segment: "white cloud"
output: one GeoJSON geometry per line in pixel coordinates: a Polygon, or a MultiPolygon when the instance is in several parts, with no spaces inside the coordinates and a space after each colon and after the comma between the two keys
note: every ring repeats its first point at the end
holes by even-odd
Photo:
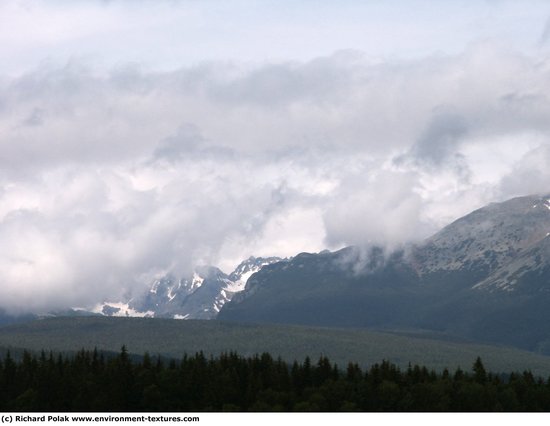
{"type": "Polygon", "coordinates": [[[15,309],[45,309],[88,304],[138,288],[152,277],[171,269],[182,274],[199,261],[228,266],[250,255],[288,255],[351,244],[380,243],[394,245],[422,238],[442,225],[490,201],[533,192],[548,192],[550,88],[547,57],[515,53],[481,43],[458,55],[376,62],[361,53],[346,51],[308,61],[296,61],[256,66],[217,61],[161,73],[130,65],[105,72],[76,59],[63,66],[44,65],[16,77],[4,77],[0,82],[0,296],[0,307],[15,309]]]}

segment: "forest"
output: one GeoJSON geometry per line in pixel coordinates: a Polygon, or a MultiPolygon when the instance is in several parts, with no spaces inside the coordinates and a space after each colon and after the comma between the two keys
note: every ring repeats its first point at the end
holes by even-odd
{"type": "Polygon", "coordinates": [[[169,360],[145,355],[137,360],[123,347],[118,354],[106,355],[97,351],[82,350],[73,355],[24,353],[18,358],[7,355],[0,363],[0,411],[67,412],[97,411],[112,412],[158,412],[179,411],[190,412],[255,411],[328,411],[332,412],[375,411],[393,412],[550,411],[550,380],[535,377],[529,372],[498,375],[486,371],[480,358],[474,361],[471,372],[461,370],[436,372],[423,366],[409,365],[405,370],[385,360],[364,370],[353,362],[342,369],[323,356],[315,363],[309,359],[289,364],[266,353],[246,358],[235,353],[225,353],[217,357],[207,357],[202,353],[169,360]]]}

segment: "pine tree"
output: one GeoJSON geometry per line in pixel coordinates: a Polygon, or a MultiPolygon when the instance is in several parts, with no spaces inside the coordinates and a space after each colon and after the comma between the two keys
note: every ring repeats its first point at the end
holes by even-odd
{"type": "Polygon", "coordinates": [[[487,378],[487,373],[480,357],[477,357],[477,358],[473,365],[474,379],[477,383],[483,384],[483,383],[487,382],[488,376],[487,378]]]}

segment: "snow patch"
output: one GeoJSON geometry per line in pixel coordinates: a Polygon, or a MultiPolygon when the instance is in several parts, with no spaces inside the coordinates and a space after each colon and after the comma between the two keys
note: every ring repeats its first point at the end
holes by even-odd
{"type": "Polygon", "coordinates": [[[245,289],[247,281],[252,275],[260,270],[265,265],[261,265],[251,268],[245,272],[240,275],[240,279],[234,282],[228,281],[230,283],[225,289],[233,293],[241,292],[245,289]]]}
{"type": "Polygon", "coordinates": [[[173,317],[173,319],[180,320],[184,320],[188,318],[190,314],[181,315],[179,314],[175,314],[173,317]]]}
{"type": "Polygon", "coordinates": [[[257,268],[253,268],[245,273],[241,275],[241,277],[239,281],[245,284],[252,275],[257,272],[262,268],[260,267],[255,267],[257,268]]]}
{"type": "Polygon", "coordinates": [[[160,280],[156,280],[153,284],[150,290],[150,293],[155,294],[157,293],[158,289],[159,286],[161,282],[160,280]]]}
{"type": "Polygon", "coordinates": [[[112,302],[104,302],[106,303],[99,304],[93,307],[90,311],[94,313],[100,314],[105,316],[122,317],[144,317],[151,318],[155,315],[154,311],[149,310],[144,312],[141,312],[129,307],[128,303],[112,302]],[[106,311],[111,311],[108,315],[106,311]]]}
{"type": "Polygon", "coordinates": [[[181,287],[181,280],[177,285],[170,287],[168,293],[168,297],[169,301],[171,301],[177,296],[177,292],[181,287]]]}
{"type": "Polygon", "coordinates": [[[200,276],[195,272],[194,272],[192,280],[191,289],[192,290],[199,289],[197,288],[201,287],[204,281],[204,278],[200,276]]]}

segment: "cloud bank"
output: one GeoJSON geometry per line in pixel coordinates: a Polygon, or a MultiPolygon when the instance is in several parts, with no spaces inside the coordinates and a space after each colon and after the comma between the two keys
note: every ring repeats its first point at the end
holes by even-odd
{"type": "Polygon", "coordinates": [[[343,51],[306,61],[281,62],[252,66],[234,62],[208,62],[164,72],[128,65],[105,72],[76,59],[61,66],[44,64],[22,75],[0,77],[0,306],[12,312],[36,311],[91,304],[129,294],[168,270],[183,274],[199,263],[217,264],[228,270],[249,255],[288,255],[349,245],[381,244],[393,246],[422,239],[450,221],[486,203],[529,193],[550,192],[550,63],[548,58],[504,50],[490,43],[475,45],[457,55],[434,55],[412,60],[374,61],[358,51],[343,51]]]}

